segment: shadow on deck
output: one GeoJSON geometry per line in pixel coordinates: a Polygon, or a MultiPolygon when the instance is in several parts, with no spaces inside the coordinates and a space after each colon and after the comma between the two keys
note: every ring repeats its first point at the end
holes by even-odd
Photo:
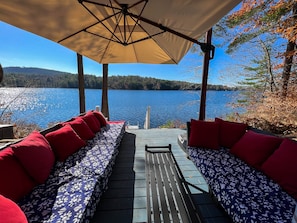
{"type": "MultiPolygon", "coordinates": [[[[148,222],[147,209],[147,200],[145,162],[145,145],[156,146],[172,144],[172,152],[181,170],[186,181],[208,191],[208,187],[205,181],[192,162],[186,158],[186,154],[179,146],[177,142],[177,136],[185,132],[184,130],[176,129],[152,129],[148,130],[128,130],[125,134],[122,141],[113,171],[108,184],[108,189],[103,195],[98,205],[97,210],[91,223],[119,222],[123,223],[130,222],[148,222]]],[[[201,192],[193,187],[190,188],[192,199],[197,207],[201,216],[202,222],[217,223],[232,222],[222,209],[215,203],[210,194],[201,192]]]]}

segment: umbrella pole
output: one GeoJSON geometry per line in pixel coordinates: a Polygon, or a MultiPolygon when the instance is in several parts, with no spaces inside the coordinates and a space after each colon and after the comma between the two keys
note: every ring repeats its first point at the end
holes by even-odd
{"type": "Polygon", "coordinates": [[[108,64],[103,64],[103,75],[102,92],[102,102],[101,106],[103,115],[109,120],[109,116],[108,99],[108,64]]]}
{"type": "Polygon", "coordinates": [[[85,111],[85,96],[84,79],[83,66],[83,62],[82,55],[77,53],[77,57],[78,71],[78,75],[79,93],[79,97],[80,109],[80,113],[84,113],[85,111]]]}
{"type": "MultiPolygon", "coordinates": [[[[200,105],[199,120],[205,120],[206,101],[207,84],[208,78],[209,66],[209,62],[211,58],[210,56],[211,51],[209,50],[207,50],[204,54],[203,72],[202,81],[201,93],[200,100],[200,105]]],[[[210,29],[206,34],[206,44],[211,45],[212,31],[212,29],[210,29]]]]}

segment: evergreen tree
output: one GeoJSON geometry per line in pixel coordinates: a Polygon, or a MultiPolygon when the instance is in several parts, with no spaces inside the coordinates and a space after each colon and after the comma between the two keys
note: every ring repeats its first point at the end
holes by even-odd
{"type": "MultiPolygon", "coordinates": [[[[224,19],[220,27],[223,27],[224,33],[224,35],[228,40],[228,47],[227,52],[231,53],[237,50],[246,43],[248,43],[256,38],[260,38],[262,42],[266,41],[267,36],[274,36],[285,43],[286,46],[283,51],[277,52],[284,58],[277,67],[283,69],[281,76],[281,96],[286,97],[288,89],[288,86],[291,75],[294,71],[294,64],[296,64],[296,51],[297,29],[297,4],[296,0],[281,0],[277,1],[269,0],[263,0],[259,1],[255,0],[245,0],[239,9],[224,19]],[[228,32],[224,27],[226,27],[231,30],[228,32]]],[[[276,83],[270,83],[273,85],[276,83]]]]}

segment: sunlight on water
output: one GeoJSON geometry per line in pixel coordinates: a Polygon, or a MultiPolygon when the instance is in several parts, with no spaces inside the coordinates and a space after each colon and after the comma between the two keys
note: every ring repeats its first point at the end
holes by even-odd
{"type": "MultiPolygon", "coordinates": [[[[157,127],[171,120],[178,120],[184,122],[188,121],[192,118],[197,119],[198,117],[200,92],[188,91],[141,91],[119,90],[109,90],[109,108],[111,120],[123,120],[127,121],[131,124],[139,124],[142,129],[143,126],[147,107],[151,106],[151,127],[157,127]]],[[[20,120],[37,124],[43,128],[47,127],[49,123],[55,123],[67,120],[79,114],[79,100],[78,89],[63,89],[19,88],[0,88],[0,116],[3,111],[13,113],[12,121],[20,120]]],[[[208,120],[217,117],[223,117],[227,114],[234,111],[228,104],[236,100],[239,92],[217,91],[209,91],[207,94],[207,102],[206,113],[208,120]]],[[[88,89],[85,91],[86,99],[86,110],[94,109],[97,105],[101,106],[101,90],[94,90],[88,89]]]]}

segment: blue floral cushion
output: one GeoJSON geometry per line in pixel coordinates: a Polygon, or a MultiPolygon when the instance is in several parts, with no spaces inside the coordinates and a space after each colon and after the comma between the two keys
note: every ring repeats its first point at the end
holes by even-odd
{"type": "Polygon", "coordinates": [[[63,162],[56,162],[54,167],[49,177],[45,183],[37,186],[32,192],[19,202],[19,205],[24,212],[29,222],[67,222],[71,223],[80,222],[89,222],[93,215],[102,194],[107,188],[108,179],[111,174],[113,165],[118,152],[118,147],[125,131],[124,123],[111,124],[107,127],[101,129],[94,138],[88,141],[87,145],[70,156],[63,162]]]}
{"type": "Polygon", "coordinates": [[[191,159],[205,178],[210,188],[227,213],[233,218],[234,222],[291,222],[296,204],[295,200],[280,188],[280,186],[267,177],[261,172],[247,165],[246,163],[229,153],[229,150],[222,148],[219,150],[212,150],[192,147],[188,147],[188,152],[191,159]]]}

